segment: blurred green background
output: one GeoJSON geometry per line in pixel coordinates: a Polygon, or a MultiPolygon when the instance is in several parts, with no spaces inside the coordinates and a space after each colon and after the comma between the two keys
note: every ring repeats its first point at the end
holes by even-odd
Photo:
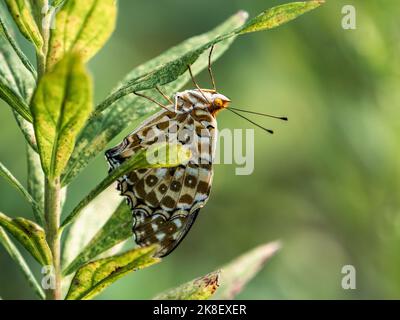
{"type": "MultiPolygon", "coordinates": [[[[147,299],[159,292],[213,270],[254,246],[277,239],[282,241],[284,247],[238,297],[245,299],[339,299],[400,298],[400,105],[400,51],[399,5],[397,0],[371,0],[367,1],[329,0],[324,6],[278,29],[239,37],[231,49],[213,65],[219,91],[230,97],[236,107],[289,116],[290,122],[282,123],[270,119],[256,118],[260,122],[277,132],[272,136],[256,129],[255,170],[251,176],[235,176],[235,165],[216,165],[212,197],[189,234],[176,251],[159,264],[123,278],[100,295],[98,299],[147,299]],[[357,12],[357,30],[344,30],[341,26],[341,8],[347,4],[355,5],[357,12]],[[354,265],[357,272],[357,290],[341,289],[342,267],[348,264],[354,265]]],[[[119,4],[119,17],[117,29],[105,47],[90,63],[96,86],[96,101],[100,101],[129,70],[189,37],[207,31],[241,8],[253,16],[267,8],[286,1],[205,0],[201,1],[167,0],[160,1],[122,0],[119,4]]],[[[24,141],[7,106],[0,101],[0,159],[22,182],[27,178],[24,141]]],[[[27,299],[34,298],[20,271],[2,248],[0,254],[0,296],[4,299],[27,299]]],[[[69,211],[107,172],[105,160],[100,156],[71,186],[64,213],[69,211]]],[[[0,211],[12,216],[31,216],[30,209],[24,201],[4,180],[0,180],[0,211]]],[[[219,128],[251,128],[250,124],[229,113],[220,113],[219,128]]],[[[208,75],[204,72],[197,78],[203,86],[209,86],[208,75]]]]}

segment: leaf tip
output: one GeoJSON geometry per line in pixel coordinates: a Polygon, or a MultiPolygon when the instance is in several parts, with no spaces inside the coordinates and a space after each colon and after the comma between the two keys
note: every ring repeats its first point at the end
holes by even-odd
{"type": "Polygon", "coordinates": [[[264,256],[266,260],[276,254],[282,248],[282,244],[280,240],[276,240],[276,241],[261,245],[259,248],[264,254],[264,256]]]}
{"type": "Polygon", "coordinates": [[[241,21],[245,22],[249,17],[249,13],[248,12],[244,10],[241,10],[237,12],[237,15],[241,21]]]}

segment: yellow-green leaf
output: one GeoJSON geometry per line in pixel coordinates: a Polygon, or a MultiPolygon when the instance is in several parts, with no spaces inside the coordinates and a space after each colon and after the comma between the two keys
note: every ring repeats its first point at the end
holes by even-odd
{"type": "Polygon", "coordinates": [[[92,110],[92,81],[85,68],[81,59],[78,55],[68,55],[63,59],[49,73],[45,74],[39,83],[32,101],[32,110],[35,132],[40,156],[43,169],[47,176],[53,178],[59,176],[65,167],[69,159],[74,147],[76,137],[84,125],[92,110]]]}
{"type": "Polygon", "coordinates": [[[116,0],[68,0],[57,13],[55,23],[57,27],[51,30],[49,49],[47,60],[47,67],[50,68],[63,58],[63,56],[69,52],[77,52],[82,55],[84,61],[89,60],[106,42],[112,33],[115,27],[117,12],[116,0]]]}
{"type": "Polygon", "coordinates": [[[1,213],[0,214],[0,226],[2,227],[15,237],[32,255],[41,265],[50,265],[52,262],[52,255],[50,250],[46,241],[46,236],[44,230],[39,226],[33,222],[29,220],[22,218],[16,218],[12,219],[1,213]]]}
{"type": "Polygon", "coordinates": [[[40,32],[38,27],[32,14],[32,9],[29,0],[5,0],[8,8],[13,18],[19,29],[26,39],[33,43],[39,52],[43,46],[43,39],[40,32]]]}
{"type": "Polygon", "coordinates": [[[158,295],[153,299],[157,300],[207,300],[214,294],[217,289],[219,285],[220,271],[215,271],[204,276],[184,284],[174,289],[168,290],[165,292],[158,295]]]}
{"type": "Polygon", "coordinates": [[[239,28],[236,32],[238,34],[242,34],[259,31],[271,29],[277,27],[294,19],[301,15],[318,7],[325,2],[322,0],[315,0],[313,1],[294,2],[274,7],[263,12],[254,18],[249,21],[243,26],[239,28]]]}
{"type": "Polygon", "coordinates": [[[160,258],[154,258],[153,256],[156,251],[156,247],[150,247],[135,249],[116,256],[97,260],[89,263],[80,268],[73,279],[66,298],[68,300],[86,300],[91,299],[117,280],[124,276],[130,272],[138,270],[159,262],[160,258]]]}

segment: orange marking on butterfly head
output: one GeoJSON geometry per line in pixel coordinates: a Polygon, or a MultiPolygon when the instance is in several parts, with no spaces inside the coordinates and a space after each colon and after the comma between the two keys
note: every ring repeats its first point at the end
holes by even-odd
{"type": "Polygon", "coordinates": [[[228,107],[228,106],[231,101],[230,99],[223,95],[218,93],[215,93],[212,97],[213,97],[213,99],[210,106],[209,105],[209,109],[212,115],[215,117],[218,112],[228,107]]]}

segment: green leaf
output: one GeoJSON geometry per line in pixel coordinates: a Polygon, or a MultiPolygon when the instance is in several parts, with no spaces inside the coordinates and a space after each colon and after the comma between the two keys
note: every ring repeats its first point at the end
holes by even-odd
{"type": "Polygon", "coordinates": [[[47,59],[47,67],[50,68],[63,58],[69,52],[77,52],[82,56],[84,61],[88,60],[93,56],[101,49],[112,33],[115,27],[117,13],[116,0],[68,0],[63,6],[61,10],[56,13],[56,28],[51,30],[49,49],[47,59]]]}
{"type": "MultiPolygon", "coordinates": [[[[214,57],[215,59],[227,49],[236,36],[244,32],[243,24],[247,16],[247,13],[239,12],[216,29],[204,35],[190,39],[166,52],[155,59],[134,70],[113,93],[96,108],[96,115],[82,132],[65,174],[62,178],[62,184],[66,185],[100,152],[106,147],[107,143],[125,128],[138,118],[152,112],[155,108],[151,104],[132,95],[134,91],[149,89],[167,84],[162,90],[171,96],[191,78],[186,74],[188,64],[192,64],[200,57],[200,61],[193,66],[195,74],[207,65],[207,57],[202,53],[218,42],[216,49],[220,50],[214,57]],[[132,108],[131,104],[135,104],[136,108],[132,108]],[[104,113],[99,115],[100,111],[104,113]]],[[[295,3],[299,7],[295,14],[299,15],[301,11],[301,6],[305,6],[304,13],[314,5],[314,1],[307,6],[308,2],[295,3]]],[[[265,30],[268,21],[272,21],[276,16],[269,16],[269,20],[264,21],[258,25],[259,30],[265,30]]],[[[159,95],[150,92],[146,94],[158,100],[159,95]]],[[[294,18],[294,14],[288,14],[287,21],[294,18]]],[[[275,13],[282,17],[283,8],[275,13]]]]}
{"type": "Polygon", "coordinates": [[[151,89],[171,83],[188,71],[188,66],[193,64],[207,49],[211,48],[211,46],[235,36],[234,32],[231,31],[223,35],[218,35],[213,39],[193,49],[188,51],[177,58],[171,60],[152,71],[138,76],[129,80],[120,88],[106,99],[106,100],[96,107],[95,116],[97,116],[107,108],[113,105],[114,102],[126,96],[135,92],[151,89]]]}
{"type": "Polygon", "coordinates": [[[21,184],[12,174],[0,161],[0,177],[2,177],[12,186],[20,193],[21,193],[28,202],[32,207],[35,210],[41,211],[40,207],[32,197],[31,195],[21,184]]]}
{"type": "Polygon", "coordinates": [[[129,273],[152,265],[160,261],[160,259],[152,257],[156,251],[156,247],[150,247],[135,249],[119,255],[94,261],[82,266],[77,272],[72,281],[70,288],[66,297],[67,300],[86,300],[91,299],[117,280],[129,273]]]}
{"type": "Polygon", "coordinates": [[[27,144],[27,166],[28,170],[27,189],[29,193],[32,197],[37,205],[38,206],[33,208],[35,218],[38,223],[44,226],[44,188],[44,183],[45,179],[44,174],[41,167],[40,158],[38,154],[27,144]]]}
{"type": "Polygon", "coordinates": [[[45,74],[39,83],[32,101],[32,110],[34,121],[34,125],[42,166],[46,175],[51,178],[58,177],[62,172],[66,165],[74,147],[76,136],[82,128],[92,109],[92,82],[79,56],[75,55],[68,55],[63,59],[49,73],[45,74]]]}
{"type": "Polygon", "coordinates": [[[32,14],[32,9],[29,0],[5,0],[5,1],[12,16],[19,29],[26,39],[33,43],[38,51],[42,50],[43,44],[43,40],[41,34],[32,14]]]}
{"type": "MultiPolygon", "coordinates": [[[[147,115],[157,110],[157,106],[149,102],[134,95],[127,95],[113,102],[113,107],[106,110],[100,115],[91,119],[86,126],[79,137],[77,144],[62,180],[63,185],[69,184],[73,178],[81,172],[91,160],[106,148],[107,144],[123,130],[134,123],[139,118],[147,115]]],[[[243,12],[239,12],[227,20],[222,24],[210,32],[191,38],[168,50],[159,56],[136,68],[126,76],[109,97],[107,101],[122,87],[123,87],[133,79],[145,73],[152,71],[160,65],[164,64],[179,57],[184,53],[207,43],[219,35],[235,29],[242,25],[245,21],[247,14],[243,12]]],[[[186,74],[180,77],[174,82],[162,88],[165,93],[170,96],[174,94],[180,89],[190,80],[190,76],[186,74]]],[[[218,59],[229,47],[234,39],[234,37],[220,43],[215,49],[213,56],[214,61],[218,59]]],[[[208,63],[208,56],[203,54],[193,67],[194,74],[198,73],[206,67],[208,63]]],[[[147,92],[146,94],[155,99],[161,98],[157,92],[147,92]]]]}
{"type": "MultiPolygon", "coordinates": [[[[130,208],[123,200],[112,215],[84,248],[80,254],[67,266],[63,272],[64,275],[68,275],[76,271],[81,266],[111,248],[132,236],[132,214],[130,208]]],[[[115,189],[111,191],[115,193],[115,189]]]]}
{"type": "Polygon", "coordinates": [[[16,246],[13,243],[6,233],[3,228],[0,227],[0,242],[4,247],[11,257],[17,264],[23,273],[25,277],[34,291],[40,299],[44,299],[45,295],[43,291],[23,257],[16,246]]]}
{"type": "Polygon", "coordinates": [[[223,300],[232,299],[241,292],[244,287],[263,267],[266,263],[280,248],[280,242],[273,242],[258,247],[248,252],[221,268],[221,277],[220,286],[213,297],[213,299],[219,299],[223,300]]]}
{"type": "Polygon", "coordinates": [[[153,299],[157,300],[207,300],[214,294],[217,289],[219,285],[220,271],[215,271],[204,276],[184,284],[174,289],[168,290],[165,292],[158,295],[153,299]]]}
{"type": "Polygon", "coordinates": [[[230,38],[236,35],[240,35],[246,33],[271,29],[291,20],[321,5],[322,1],[311,1],[309,2],[300,2],[292,3],[280,6],[267,10],[243,26],[225,33],[217,36],[206,43],[185,53],[176,59],[170,61],[150,72],[137,76],[129,81],[111,96],[96,108],[96,114],[100,113],[110,106],[115,101],[125,96],[134,92],[151,89],[163,85],[167,84],[175,80],[188,70],[188,65],[192,65],[200,56],[206,50],[222,41],[230,38]]]}
{"type": "Polygon", "coordinates": [[[52,263],[52,255],[47,243],[45,233],[43,229],[32,221],[22,218],[16,218],[12,219],[1,213],[0,214],[0,226],[2,227],[15,237],[32,255],[42,266],[49,265],[52,263]]]}
{"type": "Polygon", "coordinates": [[[236,31],[237,34],[242,34],[265,30],[271,29],[277,27],[290,21],[318,7],[324,3],[324,0],[316,0],[314,1],[298,2],[294,2],[278,6],[267,10],[260,14],[256,17],[252,19],[243,26],[236,31]]]}
{"type": "Polygon", "coordinates": [[[77,217],[86,206],[104,190],[122,176],[133,170],[145,168],[175,167],[190,160],[191,156],[190,150],[179,144],[157,143],[148,148],[140,151],[130,158],[117,168],[115,169],[95,188],[75,207],[71,213],[63,222],[61,228],[63,228],[75,220],[77,217]]]}
{"type": "Polygon", "coordinates": [[[32,122],[32,116],[29,110],[29,106],[26,103],[14,90],[9,87],[7,83],[3,82],[0,78],[0,98],[1,98],[20,115],[26,120],[30,122],[32,122]]]}

